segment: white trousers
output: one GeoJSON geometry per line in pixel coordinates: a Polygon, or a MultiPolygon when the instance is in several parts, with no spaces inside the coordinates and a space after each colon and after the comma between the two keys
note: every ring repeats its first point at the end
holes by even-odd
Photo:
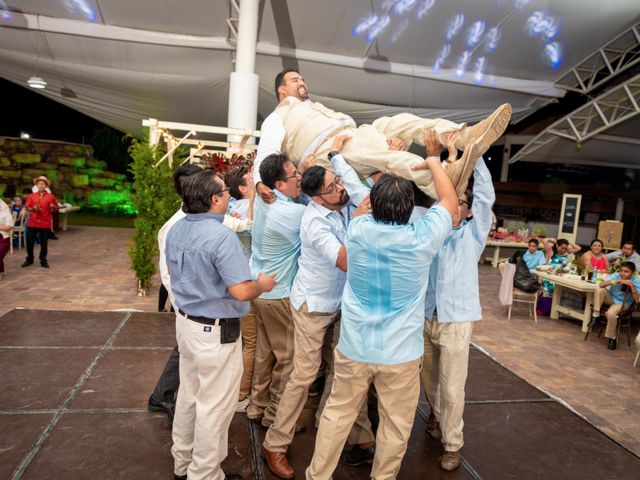
{"type": "Polygon", "coordinates": [[[221,327],[204,325],[187,319],[176,312],[176,333],[180,354],[180,386],[178,391],[175,415],[172,432],[173,444],[171,451],[174,458],[174,474],[179,475],[187,475],[190,480],[224,480],[225,476],[220,466],[221,462],[226,458],[228,450],[228,429],[234,414],[242,375],[242,347],[240,338],[235,343],[220,344],[220,333],[221,327]]]}

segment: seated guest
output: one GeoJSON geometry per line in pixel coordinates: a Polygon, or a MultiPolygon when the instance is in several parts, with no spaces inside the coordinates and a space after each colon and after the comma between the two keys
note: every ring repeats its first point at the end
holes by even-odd
{"type": "MultiPolygon", "coordinates": [[[[576,253],[581,250],[581,246],[577,244],[571,244],[567,239],[560,239],[556,240],[552,238],[546,238],[544,242],[549,265],[553,268],[565,268],[569,263],[568,254],[572,253],[576,253]]],[[[543,283],[543,288],[549,293],[553,293],[555,285],[546,279],[543,283]]]]}
{"type": "Polygon", "coordinates": [[[605,337],[609,339],[608,349],[615,350],[617,345],[616,337],[617,335],[618,317],[623,307],[628,308],[634,301],[638,301],[640,289],[640,279],[633,275],[636,269],[634,262],[626,261],[621,266],[620,271],[613,274],[605,281],[599,282],[599,288],[596,289],[594,298],[593,317],[589,325],[590,329],[595,324],[595,320],[600,314],[600,309],[603,303],[610,306],[606,313],[607,323],[605,333],[605,337]],[[631,293],[625,297],[626,292],[631,293]]]}
{"type": "Polygon", "coordinates": [[[17,196],[13,198],[13,202],[10,208],[10,210],[11,214],[15,214],[16,219],[15,222],[15,226],[19,226],[20,225],[20,221],[19,217],[22,212],[23,212],[24,208],[24,202],[22,197],[17,196]]]}
{"type": "Polygon", "coordinates": [[[591,243],[590,250],[584,253],[580,258],[580,264],[583,269],[596,269],[599,271],[603,271],[607,269],[608,265],[607,258],[602,252],[604,245],[602,240],[598,239],[594,239],[591,243]]]}
{"type": "Polygon", "coordinates": [[[636,271],[640,271],[640,256],[635,250],[635,245],[633,241],[625,241],[622,247],[622,249],[608,254],[606,257],[608,263],[611,264],[618,259],[622,262],[627,262],[625,261],[633,262],[636,268],[636,271]]]}
{"type": "Polygon", "coordinates": [[[0,198],[0,280],[3,279],[5,275],[4,270],[4,258],[10,249],[10,233],[13,227],[13,221],[9,206],[0,198]]]}
{"type": "Polygon", "coordinates": [[[524,253],[523,258],[529,270],[534,270],[538,266],[546,264],[546,259],[544,254],[541,250],[537,250],[539,245],[538,240],[532,238],[528,242],[528,250],[524,253]]]}

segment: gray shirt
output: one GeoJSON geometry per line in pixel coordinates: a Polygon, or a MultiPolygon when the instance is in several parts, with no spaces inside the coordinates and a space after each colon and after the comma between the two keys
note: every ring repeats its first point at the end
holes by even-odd
{"type": "MultiPolygon", "coordinates": [[[[629,261],[634,263],[636,267],[636,272],[640,271],[640,255],[634,250],[632,254],[628,257],[626,257],[625,261],[629,261]]],[[[619,258],[623,258],[624,256],[621,249],[617,251],[613,252],[606,255],[607,260],[609,264],[613,261],[619,258]]]]}
{"type": "Polygon", "coordinates": [[[217,318],[226,318],[241,317],[247,315],[249,308],[248,302],[236,301],[228,291],[229,287],[251,279],[251,274],[240,242],[233,231],[222,225],[223,215],[204,213],[200,214],[187,214],[186,218],[178,221],[168,232],[165,250],[168,268],[171,276],[171,289],[175,298],[176,306],[189,315],[217,318]]]}

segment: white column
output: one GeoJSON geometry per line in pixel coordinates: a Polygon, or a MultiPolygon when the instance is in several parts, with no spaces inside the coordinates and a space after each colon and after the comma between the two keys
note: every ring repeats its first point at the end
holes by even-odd
{"type": "MultiPolygon", "coordinates": [[[[257,120],[259,77],[254,73],[259,14],[259,0],[240,0],[238,31],[238,38],[236,50],[236,59],[235,70],[230,76],[228,112],[228,128],[256,130],[257,120]]],[[[233,142],[239,142],[241,137],[229,134],[228,141],[233,142]]]]}
{"type": "Polygon", "coordinates": [[[621,222],[623,217],[624,201],[622,198],[618,198],[617,201],[615,215],[615,220],[621,222]]]}
{"type": "Polygon", "coordinates": [[[508,180],[509,163],[511,150],[511,141],[509,136],[505,136],[505,143],[503,149],[502,167],[501,169],[500,182],[507,182],[508,180]]]}

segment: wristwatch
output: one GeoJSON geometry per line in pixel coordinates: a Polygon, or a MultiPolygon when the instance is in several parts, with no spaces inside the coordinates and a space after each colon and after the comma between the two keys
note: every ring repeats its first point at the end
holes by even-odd
{"type": "Polygon", "coordinates": [[[329,161],[331,161],[333,157],[341,153],[338,151],[330,151],[327,156],[329,161]]]}

